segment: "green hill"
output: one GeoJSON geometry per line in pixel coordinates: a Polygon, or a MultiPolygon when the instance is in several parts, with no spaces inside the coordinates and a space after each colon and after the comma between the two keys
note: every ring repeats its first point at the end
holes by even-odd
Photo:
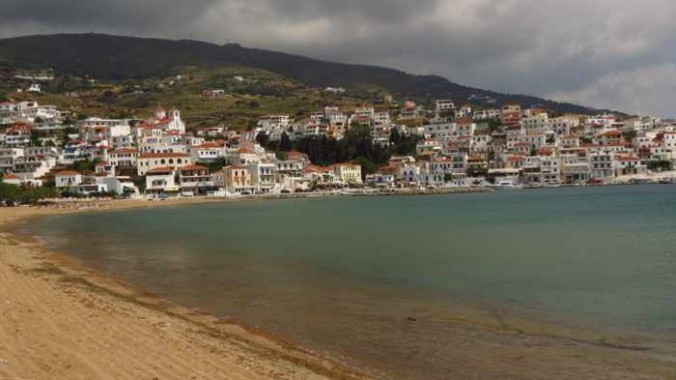
{"type": "Polygon", "coordinates": [[[314,87],[344,87],[350,90],[365,90],[386,91],[396,96],[427,102],[436,98],[450,98],[459,103],[469,103],[494,107],[505,103],[514,102],[528,107],[533,106],[543,107],[557,112],[590,113],[599,111],[587,107],[566,103],[561,103],[530,96],[505,94],[459,85],[439,76],[425,75],[412,75],[396,70],[372,66],[333,63],[277,52],[246,48],[236,44],[220,45],[188,40],[172,40],[126,37],[98,34],[59,34],[20,37],[0,40],[0,65],[8,66],[53,68],[56,73],[114,81],[133,79],[138,80],[181,73],[181,69],[188,66],[209,69],[228,67],[244,67],[263,70],[289,78],[301,84],[314,87]]]}

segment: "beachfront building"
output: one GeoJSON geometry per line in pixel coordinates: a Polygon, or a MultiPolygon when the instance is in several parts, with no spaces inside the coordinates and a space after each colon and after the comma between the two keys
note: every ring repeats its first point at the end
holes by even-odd
{"type": "Polygon", "coordinates": [[[23,184],[23,180],[18,176],[12,173],[7,172],[9,173],[5,173],[0,176],[1,180],[2,183],[7,184],[18,186],[22,185],[23,184]]]}
{"type": "Polygon", "coordinates": [[[179,183],[181,194],[190,196],[203,195],[213,193],[216,189],[212,176],[206,167],[199,165],[190,165],[182,167],[178,170],[179,176],[179,183]]]}
{"type": "Polygon", "coordinates": [[[255,192],[256,188],[253,182],[250,167],[243,165],[232,165],[224,168],[218,173],[214,177],[216,184],[223,187],[227,193],[246,194],[252,194],[255,192]]]}
{"type": "Polygon", "coordinates": [[[98,185],[105,188],[105,191],[109,193],[113,193],[120,196],[139,196],[139,190],[131,177],[125,176],[108,175],[106,176],[98,176],[94,179],[98,185]]]}
{"type": "Polygon", "coordinates": [[[266,159],[249,165],[250,171],[252,178],[252,183],[255,184],[257,194],[258,193],[267,193],[271,192],[276,188],[278,183],[277,178],[277,169],[276,164],[266,159]]]}
{"type": "Polygon", "coordinates": [[[69,170],[65,170],[59,172],[55,174],[55,184],[56,188],[61,189],[65,189],[74,187],[80,185],[83,181],[83,175],[76,171],[69,170]]]}
{"type": "Polygon", "coordinates": [[[630,155],[619,155],[615,158],[614,165],[614,176],[637,175],[642,175],[646,173],[647,169],[645,165],[643,165],[640,158],[636,156],[630,155]]]}
{"type": "Polygon", "coordinates": [[[163,167],[156,167],[147,171],[145,175],[145,190],[146,194],[156,196],[164,196],[170,194],[174,194],[179,192],[179,187],[176,183],[175,176],[176,178],[176,170],[172,167],[165,166],[163,167]]]}
{"type": "Polygon", "coordinates": [[[379,187],[389,188],[394,186],[395,182],[395,176],[392,174],[375,173],[375,174],[366,175],[365,179],[365,183],[370,186],[379,187]]]}
{"type": "Polygon", "coordinates": [[[345,163],[342,163],[333,165],[333,170],[336,175],[345,183],[351,185],[360,185],[363,183],[362,178],[362,173],[361,166],[353,164],[345,163]]]}
{"type": "Polygon", "coordinates": [[[602,179],[614,177],[614,158],[613,154],[604,152],[597,152],[591,154],[589,158],[590,172],[590,178],[602,179]]]}

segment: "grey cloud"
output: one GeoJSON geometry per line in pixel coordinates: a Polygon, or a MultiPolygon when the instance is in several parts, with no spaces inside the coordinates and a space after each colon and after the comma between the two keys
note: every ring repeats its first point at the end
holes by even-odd
{"type": "Polygon", "coordinates": [[[655,86],[661,94],[647,96],[652,104],[649,108],[630,100],[631,96],[610,95],[606,92],[648,91],[656,81],[647,78],[673,72],[654,68],[669,67],[676,59],[672,47],[676,41],[676,25],[669,19],[676,9],[676,3],[668,0],[646,0],[639,2],[624,0],[570,0],[566,1],[540,0],[271,0],[5,0],[0,13],[0,34],[6,36],[30,33],[96,31],[133,35],[199,39],[220,43],[229,41],[343,62],[376,64],[399,68],[410,72],[439,74],[459,83],[504,91],[555,96],[560,99],[577,101],[631,111],[647,109],[666,116],[672,112],[668,100],[676,95],[670,86],[655,86]]]}

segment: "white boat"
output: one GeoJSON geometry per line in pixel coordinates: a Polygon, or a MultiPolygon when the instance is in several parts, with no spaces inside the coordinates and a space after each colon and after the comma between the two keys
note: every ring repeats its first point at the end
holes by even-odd
{"type": "Polygon", "coordinates": [[[515,190],[523,188],[521,186],[514,183],[514,182],[510,181],[502,180],[504,181],[500,181],[493,185],[488,186],[496,190],[515,190]]]}

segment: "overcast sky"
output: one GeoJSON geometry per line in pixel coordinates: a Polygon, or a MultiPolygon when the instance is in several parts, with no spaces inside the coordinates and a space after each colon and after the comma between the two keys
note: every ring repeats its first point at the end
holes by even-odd
{"type": "Polygon", "coordinates": [[[506,92],[531,94],[593,106],[661,116],[676,116],[673,105],[676,98],[676,25],[672,18],[676,10],[676,2],[671,0],[300,0],[0,0],[0,37],[42,33],[69,32],[102,32],[128,35],[196,39],[218,43],[237,42],[249,47],[265,48],[343,62],[376,64],[420,74],[438,74],[458,83],[506,92]]]}

